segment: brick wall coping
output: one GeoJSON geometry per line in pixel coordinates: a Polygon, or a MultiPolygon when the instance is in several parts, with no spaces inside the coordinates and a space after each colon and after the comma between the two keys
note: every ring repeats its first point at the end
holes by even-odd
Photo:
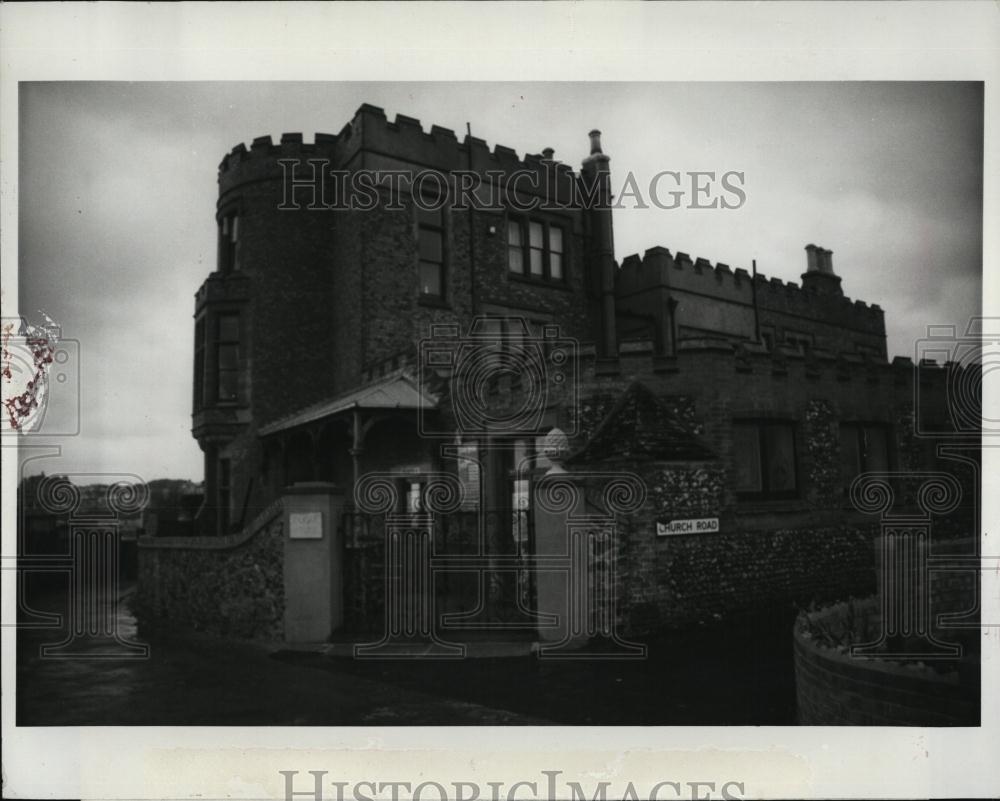
{"type": "Polygon", "coordinates": [[[242,531],[232,534],[221,536],[195,537],[164,537],[144,536],[137,538],[138,548],[184,549],[193,550],[228,550],[241,546],[250,540],[270,523],[281,515],[283,507],[282,499],[279,498],[267,507],[246,527],[242,531]]]}

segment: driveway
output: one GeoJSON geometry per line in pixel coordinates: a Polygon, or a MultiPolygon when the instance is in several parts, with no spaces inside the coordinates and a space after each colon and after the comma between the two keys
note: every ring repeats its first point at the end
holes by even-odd
{"type": "MultiPolygon", "coordinates": [[[[649,642],[646,660],[620,662],[552,662],[529,656],[469,659],[456,662],[365,661],[267,645],[222,640],[204,635],[164,636],[149,640],[149,657],[142,659],[53,659],[40,656],[40,645],[61,641],[66,630],[18,630],[17,725],[521,725],[544,724],[622,725],[795,725],[795,698],[791,648],[791,617],[786,610],[777,616],[729,626],[666,635],[649,642]]],[[[117,629],[126,640],[138,640],[134,621],[124,604],[115,605],[117,629]]],[[[52,594],[34,606],[45,611],[64,612],[65,600],[52,594]]],[[[108,641],[87,640],[83,656],[98,654],[108,641]]]]}

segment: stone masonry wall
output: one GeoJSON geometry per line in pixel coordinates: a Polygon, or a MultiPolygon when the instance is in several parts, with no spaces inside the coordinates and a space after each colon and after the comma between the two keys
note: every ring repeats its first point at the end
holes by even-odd
{"type": "Polygon", "coordinates": [[[283,636],[284,597],[283,580],[283,534],[280,504],[275,504],[244,533],[221,537],[183,538],[142,538],[139,543],[138,582],[133,608],[143,634],[159,630],[186,629],[243,639],[278,640],[283,636]]]}
{"type": "Polygon", "coordinates": [[[638,634],[742,618],[748,610],[784,609],[872,593],[877,585],[872,544],[878,528],[862,523],[829,526],[756,530],[725,527],[718,533],[656,536],[656,521],[665,519],[652,508],[632,515],[625,524],[623,534],[625,570],[619,585],[622,618],[628,632],[638,634]]]}
{"type": "MultiPolygon", "coordinates": [[[[845,495],[841,473],[839,422],[861,420],[891,427],[890,468],[907,471],[941,470],[953,474],[963,486],[968,501],[954,513],[933,520],[938,539],[970,536],[974,523],[975,471],[970,464],[936,457],[934,444],[914,438],[912,368],[886,365],[844,371],[832,363],[824,367],[801,360],[775,361],[770,356],[752,355],[742,362],[727,348],[707,347],[678,354],[678,359],[665,362],[639,353],[623,356],[615,372],[605,375],[593,363],[580,371],[579,431],[584,437],[615,402],[615,388],[637,379],[676,407],[678,420],[718,455],[717,460],[700,463],[615,462],[614,468],[636,473],[646,482],[648,500],[644,507],[620,522],[619,614],[626,630],[636,634],[741,616],[748,609],[802,606],[874,593],[876,584],[874,540],[881,530],[878,518],[855,511],[845,495]],[[799,496],[783,501],[752,501],[735,497],[733,420],[740,417],[787,420],[795,425],[799,496]],[[657,536],[657,521],[719,517],[720,532],[657,536]]],[[[901,482],[900,501],[909,501],[908,482],[901,482]]],[[[584,465],[580,469],[599,469],[600,465],[584,465]]]]}

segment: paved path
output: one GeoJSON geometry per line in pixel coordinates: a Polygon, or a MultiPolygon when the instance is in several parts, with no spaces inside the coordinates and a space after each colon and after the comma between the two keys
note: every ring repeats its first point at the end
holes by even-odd
{"type": "MultiPolygon", "coordinates": [[[[18,631],[17,711],[19,725],[488,725],[513,724],[640,725],[791,725],[796,722],[791,650],[791,621],[781,616],[749,625],[672,634],[650,644],[648,659],[624,662],[547,662],[530,657],[467,659],[455,662],[365,661],[193,635],[150,640],[150,657],[140,660],[54,660],[39,656],[40,645],[62,639],[60,631],[18,631]]],[[[136,639],[135,623],[122,604],[117,611],[118,632],[127,639],[136,639]]],[[[58,611],[59,601],[49,598],[50,611],[58,611]]],[[[108,644],[94,642],[92,652],[108,644]]]]}
{"type": "MultiPolygon", "coordinates": [[[[18,631],[17,725],[475,725],[532,724],[546,721],[465,701],[444,698],[346,672],[334,675],[316,665],[272,658],[267,647],[200,636],[152,640],[148,659],[52,659],[39,656],[40,645],[61,641],[66,631],[26,630],[18,631]]],[[[127,639],[136,639],[135,622],[121,605],[117,614],[118,632],[127,639]]],[[[111,642],[94,640],[87,643],[91,654],[107,650],[111,642]]],[[[59,602],[50,598],[47,611],[58,611],[59,602]]]]}

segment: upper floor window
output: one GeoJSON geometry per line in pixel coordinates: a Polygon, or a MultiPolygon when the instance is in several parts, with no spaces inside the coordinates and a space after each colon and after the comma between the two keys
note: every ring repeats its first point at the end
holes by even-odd
{"type": "Polygon", "coordinates": [[[733,428],[734,463],[736,470],[736,492],[739,497],[764,500],[796,497],[798,490],[794,426],[789,422],[744,420],[734,421],[733,428]]]}
{"type": "Polygon", "coordinates": [[[219,315],[216,319],[216,400],[225,402],[238,400],[239,392],[239,359],[240,337],[239,314],[228,313],[219,315]]]}
{"type": "Polygon", "coordinates": [[[238,254],[240,219],[234,210],[223,215],[219,222],[219,270],[224,273],[240,269],[238,254]]]}
{"type": "Polygon", "coordinates": [[[509,272],[513,274],[551,282],[563,282],[565,274],[564,265],[564,232],[562,227],[546,222],[525,218],[510,216],[507,223],[507,259],[509,272]]]}
{"type": "Polygon", "coordinates": [[[786,330],[784,336],[784,341],[787,346],[796,350],[805,355],[809,354],[813,346],[813,336],[807,333],[791,330],[786,330]]]}
{"type": "Polygon", "coordinates": [[[445,230],[443,209],[437,196],[423,194],[421,204],[416,204],[419,263],[418,272],[419,276],[420,294],[427,297],[444,299],[445,264],[444,253],[444,236],[445,230]]]}
{"type": "Polygon", "coordinates": [[[761,326],[760,331],[760,335],[761,341],[769,352],[773,351],[775,340],[775,330],[773,326],[761,326]]]}
{"type": "Polygon", "coordinates": [[[848,422],[840,425],[841,462],[843,486],[846,492],[855,478],[862,473],[871,472],[884,472],[889,470],[889,439],[887,426],[875,423],[848,422]]]}
{"type": "Polygon", "coordinates": [[[512,387],[522,386],[533,386],[538,376],[539,365],[548,358],[550,352],[557,342],[558,329],[552,323],[494,311],[488,316],[478,318],[475,323],[476,349],[476,363],[478,374],[482,376],[482,387],[491,394],[507,384],[512,387]]]}
{"type": "Polygon", "coordinates": [[[206,337],[205,317],[197,319],[195,330],[194,375],[194,407],[195,411],[201,410],[204,402],[204,385],[206,337]]]}

